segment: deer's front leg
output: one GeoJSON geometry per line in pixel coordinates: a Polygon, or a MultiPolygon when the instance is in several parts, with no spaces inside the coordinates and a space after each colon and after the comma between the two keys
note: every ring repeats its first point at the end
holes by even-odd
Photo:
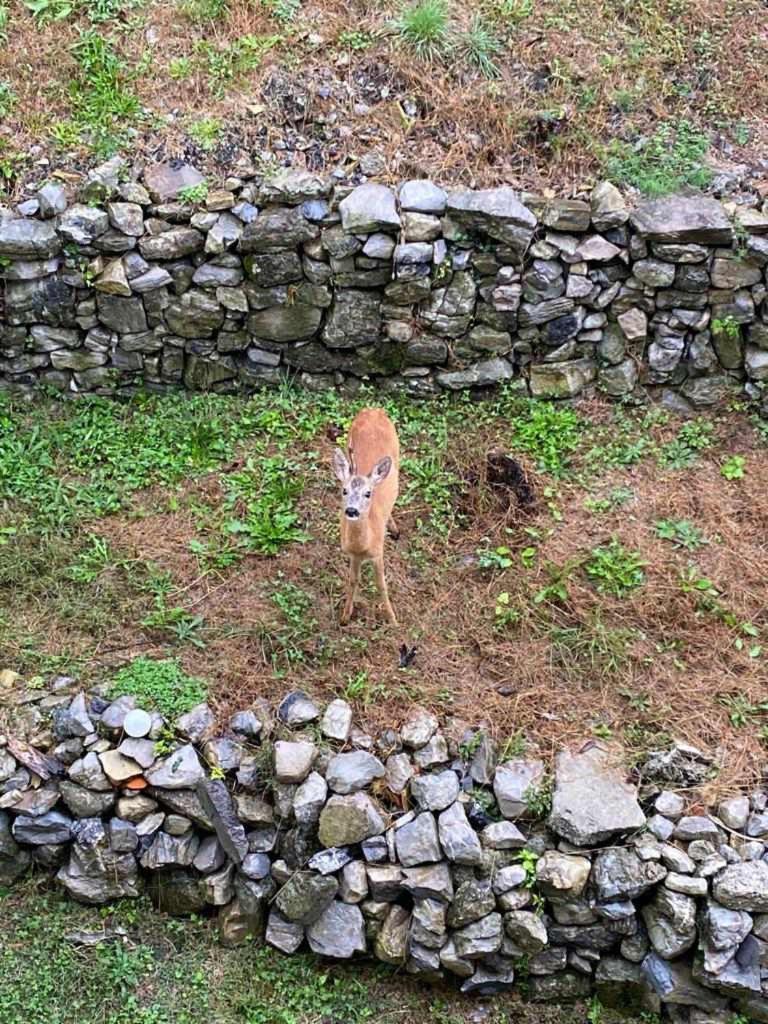
{"type": "Polygon", "coordinates": [[[349,562],[347,585],[345,601],[343,610],[340,621],[342,625],[348,624],[351,618],[360,578],[362,559],[355,555],[350,555],[349,562]]]}
{"type": "Polygon", "coordinates": [[[379,592],[387,618],[394,625],[399,625],[389,598],[384,567],[383,555],[380,556],[374,560],[374,566],[377,588],[379,592]]]}

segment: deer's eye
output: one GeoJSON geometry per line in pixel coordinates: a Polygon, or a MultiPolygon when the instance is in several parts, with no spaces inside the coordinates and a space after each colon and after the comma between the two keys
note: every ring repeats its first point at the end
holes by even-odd
{"type": "Polygon", "coordinates": [[[346,488],[344,488],[342,492],[344,497],[348,495],[348,489],[346,488]]]}
{"type": "Polygon", "coordinates": [[[365,492],[365,494],[366,499],[371,497],[371,491],[369,491],[365,492]]]}

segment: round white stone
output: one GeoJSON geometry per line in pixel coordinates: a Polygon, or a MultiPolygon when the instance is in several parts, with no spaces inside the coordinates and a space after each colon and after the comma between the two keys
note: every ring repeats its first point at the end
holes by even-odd
{"type": "Polygon", "coordinates": [[[152,718],[146,711],[139,709],[130,710],[126,715],[123,725],[124,732],[130,737],[135,738],[140,738],[146,736],[150,731],[152,727],[152,718]]]}

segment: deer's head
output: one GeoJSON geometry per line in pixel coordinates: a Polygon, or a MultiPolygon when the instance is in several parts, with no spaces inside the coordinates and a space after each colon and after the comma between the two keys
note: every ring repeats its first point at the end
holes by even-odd
{"type": "Polygon", "coordinates": [[[346,455],[338,447],[333,454],[334,473],[341,484],[341,501],[343,514],[349,521],[359,521],[367,517],[376,488],[385,480],[392,468],[392,460],[388,455],[378,461],[369,476],[355,474],[346,455]]]}

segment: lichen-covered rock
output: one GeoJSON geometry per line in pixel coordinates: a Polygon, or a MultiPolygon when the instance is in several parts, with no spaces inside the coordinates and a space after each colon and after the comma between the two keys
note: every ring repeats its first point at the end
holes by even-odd
{"type": "Polygon", "coordinates": [[[341,959],[348,959],[359,953],[365,953],[367,947],[364,918],[358,906],[334,900],[313,923],[307,927],[306,936],[310,947],[315,954],[341,959]]]}
{"type": "Polygon", "coordinates": [[[305,871],[295,873],[278,892],[274,902],[277,909],[287,920],[306,926],[317,920],[333,900],[338,890],[338,882],[335,878],[305,871]]]}
{"type": "Polygon", "coordinates": [[[335,755],[328,764],[325,775],[328,785],[333,792],[341,794],[349,794],[368,787],[374,780],[383,777],[385,773],[385,767],[379,759],[363,750],[335,755]]]}
{"type": "Polygon", "coordinates": [[[320,816],[318,833],[321,844],[327,848],[358,843],[384,832],[385,822],[379,809],[372,799],[366,794],[359,792],[347,796],[335,795],[329,799],[320,816]]]}
{"type": "Polygon", "coordinates": [[[727,866],[713,879],[712,888],[713,898],[727,909],[761,913],[768,912],[768,861],[748,861],[727,866]]]}

